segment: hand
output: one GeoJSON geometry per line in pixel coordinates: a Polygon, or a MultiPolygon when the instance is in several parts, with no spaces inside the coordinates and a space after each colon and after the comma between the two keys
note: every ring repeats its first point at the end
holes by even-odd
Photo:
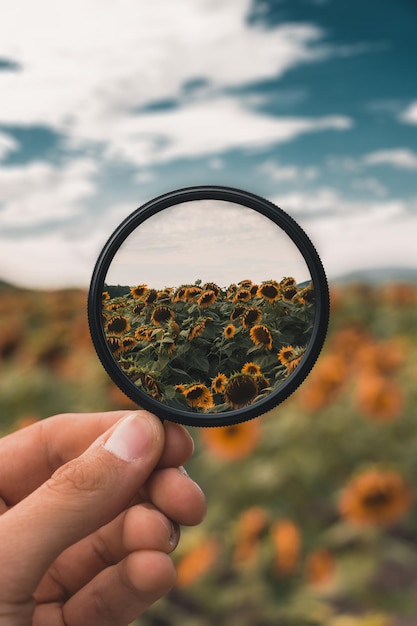
{"type": "Polygon", "coordinates": [[[205,499],[200,489],[180,468],[193,453],[193,440],[184,428],[172,423],[164,423],[147,411],[125,412],[55,416],[11,434],[0,440],[0,626],[126,626],[173,586],[176,574],[169,553],[175,548],[179,538],[179,524],[192,525],[201,522],[205,514],[205,499]]]}

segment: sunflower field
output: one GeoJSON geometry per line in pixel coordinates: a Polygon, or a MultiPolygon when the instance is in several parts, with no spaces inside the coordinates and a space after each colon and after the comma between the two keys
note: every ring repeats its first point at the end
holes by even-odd
{"type": "Polygon", "coordinates": [[[144,284],[131,287],[106,285],[102,297],[102,314],[107,342],[110,351],[127,377],[145,393],[170,406],[194,412],[221,412],[246,406],[262,398],[280,385],[296,367],[305,352],[313,328],[315,308],[312,284],[298,285],[294,277],[285,277],[281,281],[269,280],[258,285],[247,279],[222,289],[215,283],[201,283],[157,290],[144,284]]]}
{"type": "MultiPolygon", "coordinates": [[[[197,528],[183,529],[181,541],[174,555],[178,572],[177,586],[137,622],[146,626],[211,626],[215,623],[242,626],[411,626],[417,623],[417,384],[417,285],[413,283],[331,285],[331,328],[322,354],[308,378],[289,399],[269,413],[255,420],[224,428],[190,429],[197,447],[186,471],[200,484],[208,497],[207,519],[197,528]]],[[[58,412],[111,410],[132,407],[131,403],[109,380],[92,348],[86,321],[86,293],[82,291],[37,292],[2,286],[0,304],[0,424],[3,434],[58,412]]],[[[250,328],[244,329],[241,315],[231,323],[255,350],[240,364],[239,371],[248,362],[261,367],[259,359],[271,352],[250,340],[250,328]]],[[[274,347],[275,368],[293,355],[282,353],[283,362],[278,359],[278,351],[297,344],[291,340],[274,347]]],[[[165,334],[173,321],[171,313],[160,327],[165,334]]],[[[211,341],[211,336],[202,334],[195,339],[211,341]]],[[[158,327],[157,318],[144,324],[158,327]]],[[[194,345],[184,334],[183,345],[194,345]]],[[[264,323],[254,315],[252,325],[264,323]]],[[[105,324],[118,315],[116,308],[105,324]]],[[[260,375],[256,368],[248,372],[252,376],[260,375]]],[[[214,317],[206,310],[201,317],[214,317]]],[[[197,318],[190,331],[201,322],[197,318]]],[[[209,331],[211,320],[204,325],[209,331]]]]}

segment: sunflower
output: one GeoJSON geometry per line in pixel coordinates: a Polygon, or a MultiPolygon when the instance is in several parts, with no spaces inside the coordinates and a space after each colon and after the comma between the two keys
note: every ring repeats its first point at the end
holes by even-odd
{"type": "Polygon", "coordinates": [[[184,588],[188,587],[194,583],[213,567],[218,557],[220,550],[220,546],[217,540],[208,538],[187,552],[176,564],[177,575],[176,586],[180,588],[184,588]]]}
{"type": "Polygon", "coordinates": [[[238,305],[233,308],[230,314],[230,319],[232,322],[237,320],[246,310],[246,307],[242,305],[238,305]]]}
{"type": "Polygon", "coordinates": [[[188,336],[188,341],[191,341],[200,336],[203,332],[205,328],[206,322],[204,319],[203,320],[196,324],[191,330],[188,336]]]}
{"type": "Polygon", "coordinates": [[[272,348],[272,336],[270,331],[267,326],[263,325],[254,325],[250,331],[250,337],[255,345],[262,345],[269,350],[273,349],[272,348]]]}
{"type": "Polygon", "coordinates": [[[146,294],[144,300],[147,305],[154,303],[157,299],[158,295],[158,293],[156,289],[150,289],[146,294]]]}
{"type": "Polygon", "coordinates": [[[154,329],[147,327],[139,327],[135,332],[135,336],[138,340],[143,341],[150,341],[152,334],[152,330],[154,329]]]}
{"type": "Polygon", "coordinates": [[[144,302],[141,302],[137,304],[132,308],[133,315],[140,315],[145,306],[144,302]]]}
{"type": "Polygon", "coordinates": [[[180,327],[177,322],[173,319],[169,322],[168,328],[170,332],[171,332],[174,339],[177,339],[180,333],[180,327]]]}
{"type": "Polygon", "coordinates": [[[123,345],[122,341],[119,337],[113,336],[108,336],[107,338],[107,342],[108,346],[114,357],[118,356],[123,350],[123,345]]]}
{"type": "Polygon", "coordinates": [[[289,345],[291,346],[286,346],[282,347],[278,353],[278,359],[283,365],[287,365],[291,360],[294,356],[294,350],[293,346],[289,345]]]}
{"type": "Polygon", "coordinates": [[[293,287],[296,285],[296,281],[295,278],[291,277],[285,277],[281,280],[280,284],[281,288],[286,289],[284,288],[293,287]]]}
{"type": "Polygon", "coordinates": [[[249,456],[257,446],[260,439],[261,429],[259,420],[253,420],[229,426],[202,429],[200,436],[202,442],[207,449],[214,455],[225,460],[234,461],[249,456]]]}
{"type": "Polygon", "coordinates": [[[105,302],[105,301],[110,299],[110,295],[108,291],[103,291],[102,294],[102,301],[105,302]]]}
{"type": "Polygon", "coordinates": [[[234,410],[251,404],[258,394],[258,386],[254,377],[248,374],[238,373],[229,378],[228,382],[224,391],[225,399],[231,406],[234,410]]]}
{"type": "Polygon", "coordinates": [[[265,282],[258,288],[257,295],[260,297],[262,297],[269,302],[273,302],[279,299],[280,295],[280,290],[278,286],[271,282],[265,282]]]}
{"type": "Polygon", "coordinates": [[[148,288],[146,284],[141,284],[143,285],[136,286],[131,288],[130,291],[131,294],[134,299],[139,299],[143,297],[145,295],[148,290],[148,288]]]}
{"type": "Polygon", "coordinates": [[[210,290],[203,292],[199,298],[197,300],[197,304],[201,307],[203,308],[209,306],[215,302],[217,297],[214,291],[213,290],[210,290]]]}
{"type": "Polygon", "coordinates": [[[232,301],[235,302],[247,301],[251,299],[252,297],[250,290],[246,289],[239,289],[234,295],[232,301]]]}
{"type": "Polygon", "coordinates": [[[298,527],[291,519],[283,519],[275,523],[271,529],[271,534],[275,549],[275,569],[278,575],[290,575],[294,573],[297,568],[299,562],[301,549],[301,535],[298,527]]]}
{"type": "Polygon", "coordinates": [[[396,418],[400,414],[404,404],[404,400],[402,390],[396,382],[386,376],[371,373],[359,378],[356,401],[361,411],[372,418],[381,421],[389,421],[396,418]]]}
{"type": "Polygon", "coordinates": [[[221,291],[220,287],[216,284],[212,282],[207,282],[209,283],[205,283],[202,288],[204,292],[205,291],[215,291],[213,292],[217,295],[215,296],[218,297],[221,291]]]}
{"type": "Polygon", "coordinates": [[[353,478],[343,491],[339,503],[339,510],[341,515],[351,522],[366,525],[388,525],[397,521],[404,516],[411,503],[411,491],[400,474],[394,471],[371,469],[353,478]]]}
{"type": "Polygon", "coordinates": [[[308,286],[303,288],[299,290],[294,298],[294,300],[298,303],[306,305],[309,304],[313,303],[315,299],[315,295],[314,290],[312,286],[308,286]]]}
{"type": "Polygon", "coordinates": [[[196,383],[184,389],[183,393],[188,403],[192,407],[196,407],[206,409],[212,408],[214,404],[211,392],[210,391],[207,386],[201,383],[196,383]]]}
{"type": "Polygon", "coordinates": [[[287,287],[282,289],[282,296],[283,300],[287,301],[291,301],[297,294],[297,289],[294,287],[287,287]]]}
{"type": "Polygon", "coordinates": [[[258,386],[258,392],[262,392],[270,387],[270,380],[263,375],[259,375],[257,376],[256,377],[256,382],[258,386]]]}
{"type": "Polygon", "coordinates": [[[243,374],[248,374],[255,377],[263,375],[260,366],[252,362],[248,362],[246,363],[245,363],[241,370],[243,374]]]}
{"type": "Polygon", "coordinates": [[[248,289],[250,289],[252,285],[252,280],[248,279],[244,279],[246,280],[239,281],[238,286],[239,284],[239,288],[248,289]]]}
{"type": "Polygon", "coordinates": [[[243,563],[253,562],[259,552],[259,545],[261,536],[265,529],[269,521],[269,513],[265,508],[258,506],[253,506],[242,513],[238,521],[236,536],[236,548],[234,554],[234,562],[239,565],[243,563]]]}
{"type": "Polygon", "coordinates": [[[184,300],[186,297],[187,292],[187,288],[185,286],[181,286],[176,290],[174,294],[173,299],[174,302],[178,302],[184,300]]]}
{"type": "Polygon", "coordinates": [[[174,318],[174,313],[172,309],[166,306],[162,305],[157,307],[152,311],[151,320],[154,324],[159,325],[170,320],[174,318]]]}
{"type": "Polygon", "coordinates": [[[249,290],[250,290],[252,297],[255,297],[258,291],[259,287],[260,286],[256,284],[252,284],[249,290]]]}
{"type": "Polygon", "coordinates": [[[223,333],[226,338],[229,339],[233,337],[236,331],[236,327],[232,324],[228,324],[224,329],[223,333]]]}
{"type": "Polygon", "coordinates": [[[187,288],[185,296],[186,300],[191,301],[202,293],[202,288],[197,286],[194,286],[187,288]]]}
{"type": "Polygon", "coordinates": [[[138,342],[136,338],[132,337],[125,337],[122,341],[122,350],[123,352],[127,352],[131,350],[136,346],[138,342]]]}
{"type": "Polygon", "coordinates": [[[250,328],[253,324],[258,324],[262,317],[261,309],[257,307],[252,307],[247,309],[246,309],[242,316],[242,324],[246,329],[250,328]]]}
{"type": "Polygon", "coordinates": [[[107,332],[116,335],[122,335],[130,330],[130,324],[129,320],[125,317],[121,316],[114,316],[107,322],[106,329],[107,332]]]}
{"type": "Polygon", "coordinates": [[[308,583],[314,586],[327,583],[333,576],[335,569],[335,559],[329,550],[323,548],[315,550],[308,555],[306,559],[306,576],[308,583]]]}
{"type": "Polygon", "coordinates": [[[226,375],[222,373],[218,373],[216,377],[213,379],[212,384],[212,388],[216,393],[220,393],[224,392],[228,379],[226,375]]]}

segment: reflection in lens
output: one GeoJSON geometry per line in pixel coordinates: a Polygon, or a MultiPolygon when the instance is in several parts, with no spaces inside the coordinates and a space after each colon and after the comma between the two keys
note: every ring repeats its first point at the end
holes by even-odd
{"type": "Polygon", "coordinates": [[[144,284],[129,286],[105,284],[103,294],[103,322],[110,351],[124,373],[142,392],[171,407],[201,413],[215,413],[237,409],[253,404],[278,388],[296,368],[305,353],[313,329],[315,310],[313,285],[308,280],[298,283],[294,277],[285,277],[278,281],[271,279],[256,283],[247,278],[223,288],[212,282],[176,285],[160,289],[144,284]]]}

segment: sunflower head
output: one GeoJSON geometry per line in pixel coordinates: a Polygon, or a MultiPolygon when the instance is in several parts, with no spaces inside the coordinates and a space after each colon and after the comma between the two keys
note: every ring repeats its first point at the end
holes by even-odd
{"type": "Polygon", "coordinates": [[[187,291],[187,287],[185,286],[181,286],[174,292],[173,299],[174,302],[178,302],[186,299],[187,291]]]}
{"type": "Polygon", "coordinates": [[[265,282],[258,288],[257,295],[263,298],[269,302],[273,302],[279,299],[280,295],[280,287],[272,282],[265,282]]]}
{"type": "Polygon", "coordinates": [[[123,352],[127,352],[131,351],[137,344],[138,340],[134,337],[127,336],[129,337],[125,337],[122,341],[122,350],[123,352]]]}
{"type": "Polygon", "coordinates": [[[267,326],[263,325],[254,325],[250,331],[250,337],[255,345],[260,345],[264,347],[269,350],[273,349],[272,348],[272,336],[270,331],[267,326]]]}
{"type": "Polygon", "coordinates": [[[215,292],[213,290],[209,290],[202,293],[197,300],[197,304],[201,307],[207,307],[214,303],[215,302],[217,297],[215,292]]]}
{"type": "Polygon", "coordinates": [[[257,377],[262,375],[261,367],[253,362],[246,362],[242,368],[242,373],[251,375],[252,376],[256,378],[257,377]]]}
{"type": "Polygon", "coordinates": [[[108,291],[103,291],[102,294],[102,302],[104,302],[110,299],[110,295],[108,291]]]}
{"type": "Polygon", "coordinates": [[[250,300],[252,297],[251,293],[249,289],[244,289],[240,288],[234,295],[232,301],[235,302],[241,302],[250,300]]]}
{"type": "Polygon", "coordinates": [[[201,383],[195,383],[185,388],[182,392],[186,399],[190,407],[197,408],[201,408],[207,410],[213,407],[214,403],[212,395],[210,391],[207,386],[201,383]]]}
{"type": "Polygon", "coordinates": [[[143,297],[145,295],[148,290],[148,288],[146,284],[141,284],[143,285],[136,286],[131,288],[130,291],[131,294],[134,299],[139,299],[143,297]]]}
{"type": "Polygon", "coordinates": [[[202,288],[204,292],[205,291],[214,291],[215,294],[217,298],[218,297],[221,291],[220,287],[215,283],[211,282],[207,282],[209,283],[205,283],[202,288]]]}
{"type": "Polygon", "coordinates": [[[190,287],[186,289],[186,293],[185,297],[187,301],[192,301],[198,296],[202,293],[202,288],[198,286],[195,285],[190,287]]]}
{"type": "Polygon", "coordinates": [[[341,515],[352,522],[361,524],[382,525],[388,525],[397,521],[404,516],[411,503],[411,491],[400,474],[394,471],[371,469],[355,476],[342,493],[339,508],[341,515]]]}
{"type": "Polygon", "coordinates": [[[231,323],[224,328],[224,335],[226,339],[230,339],[231,338],[235,335],[236,329],[235,325],[231,323]]]}
{"type": "Polygon", "coordinates": [[[188,341],[193,341],[193,340],[201,335],[205,329],[206,324],[206,320],[204,319],[203,319],[194,326],[191,330],[188,336],[188,341]]]}
{"type": "Polygon", "coordinates": [[[106,329],[107,332],[114,335],[122,335],[130,330],[130,323],[128,319],[124,316],[116,315],[107,322],[106,329]]]}
{"type": "Polygon", "coordinates": [[[242,324],[246,329],[250,327],[255,324],[258,324],[262,317],[261,309],[257,307],[252,307],[247,309],[246,309],[242,316],[242,324]]]}
{"type": "Polygon", "coordinates": [[[153,304],[157,299],[158,297],[158,293],[156,289],[149,289],[146,294],[144,300],[147,305],[153,304]]]}
{"type": "Polygon", "coordinates": [[[296,287],[284,287],[286,288],[282,288],[282,299],[286,301],[290,301],[297,295],[297,291],[296,287]]]}
{"type": "Polygon", "coordinates": [[[218,373],[216,377],[213,379],[212,384],[212,388],[215,393],[223,393],[225,389],[228,379],[226,375],[222,373],[218,373]]]}
{"type": "Polygon", "coordinates": [[[120,337],[114,336],[108,336],[107,339],[107,343],[110,350],[114,357],[115,357],[122,353],[123,349],[123,345],[122,341],[120,337]]]}
{"type": "Polygon", "coordinates": [[[170,320],[174,318],[174,313],[172,309],[165,305],[161,305],[156,307],[153,311],[151,316],[151,320],[154,324],[159,325],[170,320]]]}
{"type": "Polygon", "coordinates": [[[236,305],[232,310],[230,314],[230,319],[232,322],[238,320],[246,310],[246,307],[243,305],[236,305]]]}
{"type": "Polygon", "coordinates": [[[226,386],[224,393],[226,400],[234,410],[240,408],[247,406],[253,402],[258,394],[258,387],[255,378],[248,374],[238,373],[230,377],[226,386]]]}

